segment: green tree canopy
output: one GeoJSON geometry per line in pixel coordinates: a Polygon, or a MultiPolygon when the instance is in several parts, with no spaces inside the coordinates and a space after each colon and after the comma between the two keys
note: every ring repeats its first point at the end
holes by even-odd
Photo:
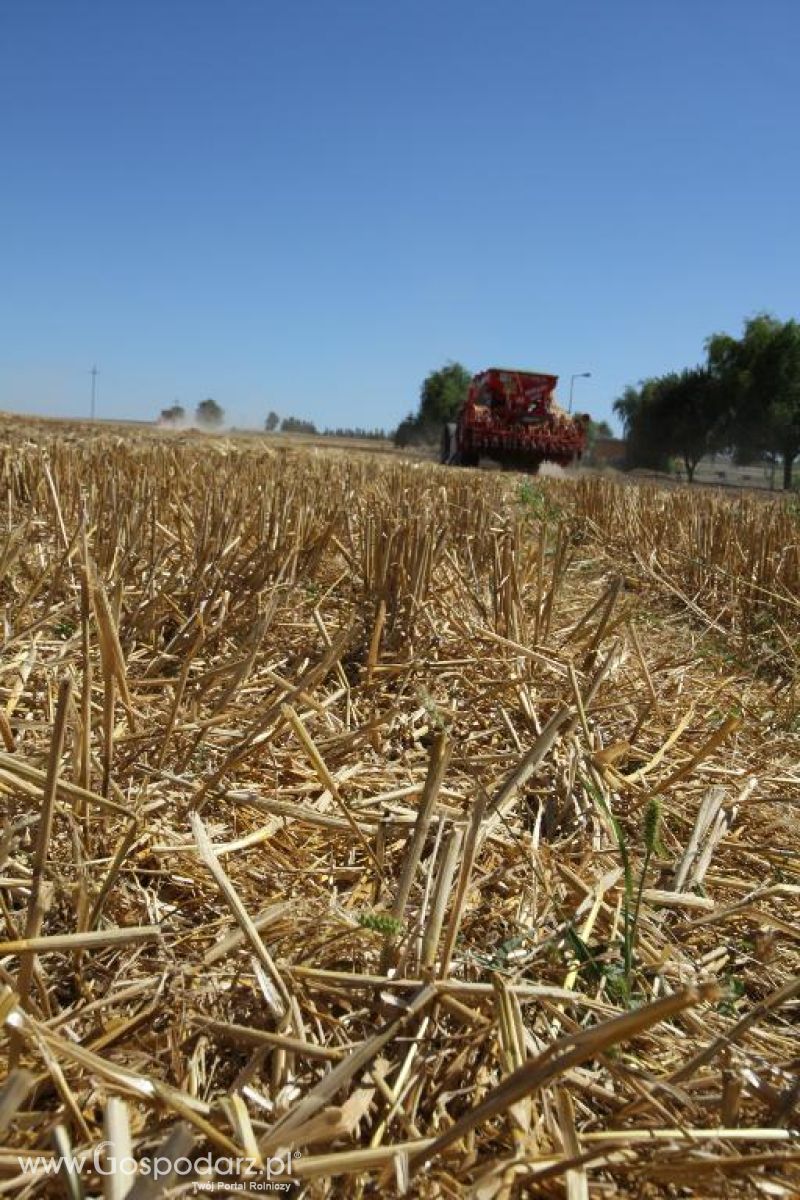
{"type": "Polygon", "coordinates": [[[793,464],[800,451],[800,323],[794,320],[783,322],[763,312],[747,320],[741,338],[737,339],[727,334],[714,334],[706,343],[710,373],[730,398],[731,408],[730,424],[732,441],[736,447],[749,453],[767,453],[783,460],[783,487],[791,488],[793,464]]]}
{"type": "Polygon", "coordinates": [[[782,460],[784,488],[791,488],[794,461],[800,454],[800,323],[794,320],[782,321],[764,312],[746,320],[741,338],[725,333],[714,334],[706,341],[707,365],[642,381],[637,388],[628,386],[613,406],[626,431],[628,465],[663,468],[672,454],[682,457],[690,481],[702,456],[723,449],[732,449],[737,461],[750,462],[769,457],[782,460]]]}
{"type": "Polygon", "coordinates": [[[271,432],[277,429],[280,423],[280,417],[276,412],[270,411],[265,421],[265,429],[267,432],[271,432]]]}
{"type": "Polygon", "coordinates": [[[198,424],[210,428],[217,428],[224,422],[224,410],[213,398],[207,398],[197,405],[195,416],[198,424]]]}
{"type": "Polygon", "coordinates": [[[659,409],[656,399],[658,379],[652,378],[641,381],[637,387],[627,386],[621,396],[614,401],[613,410],[622,423],[626,441],[626,460],[629,467],[643,467],[655,470],[666,470],[669,466],[669,451],[664,442],[662,422],[663,411],[659,409]]]}
{"type": "Polygon", "coordinates": [[[624,425],[627,441],[627,456],[630,465],[665,469],[672,455],[681,457],[691,483],[698,463],[704,456],[722,448],[725,443],[729,428],[729,406],[725,390],[716,377],[705,367],[701,366],[643,381],[637,389],[629,386],[613,406],[624,425]]]}
{"type": "Polygon", "coordinates": [[[697,465],[702,458],[723,448],[728,437],[730,416],[728,399],[724,385],[705,367],[700,366],[661,378],[656,389],[655,402],[659,412],[659,421],[669,453],[680,456],[686,469],[688,480],[692,482],[697,465]]]}
{"type": "Polygon", "coordinates": [[[438,428],[444,423],[454,417],[459,407],[465,400],[472,376],[464,366],[457,362],[450,362],[438,370],[430,373],[423,382],[420,394],[419,418],[423,424],[438,428]]]}
{"type": "Polygon", "coordinates": [[[419,405],[416,414],[410,413],[395,432],[395,442],[399,445],[407,445],[416,442],[438,441],[443,424],[454,418],[459,407],[465,400],[472,376],[464,366],[457,362],[448,362],[442,367],[429,373],[421,385],[419,405]]]}

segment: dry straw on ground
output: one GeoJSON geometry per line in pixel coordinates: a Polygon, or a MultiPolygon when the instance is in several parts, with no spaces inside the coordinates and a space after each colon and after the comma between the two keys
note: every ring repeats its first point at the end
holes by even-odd
{"type": "Polygon", "coordinates": [[[153,1155],[252,1159],[255,1191],[270,1156],[289,1154],[295,1195],[329,1196],[795,1196],[800,1186],[797,1134],[798,894],[800,526],[789,505],[584,480],[540,483],[361,456],[275,450],[260,441],[72,435],[8,426],[2,451],[0,728],[2,809],[0,1013],[8,1072],[0,1090],[0,1188],[11,1196],[184,1194],[191,1182],[47,1168],[59,1154],[153,1155]],[[19,1158],[41,1155],[32,1173],[19,1158]]]}

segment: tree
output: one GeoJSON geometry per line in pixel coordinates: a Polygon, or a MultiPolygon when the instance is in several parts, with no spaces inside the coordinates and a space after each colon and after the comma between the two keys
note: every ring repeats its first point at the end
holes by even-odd
{"type": "Polygon", "coordinates": [[[613,437],[613,433],[607,421],[596,422],[589,417],[586,427],[587,451],[587,461],[590,460],[598,438],[609,438],[613,437]]]}
{"type": "Polygon", "coordinates": [[[180,404],[175,404],[169,408],[162,410],[160,415],[160,419],[162,423],[173,425],[180,424],[185,418],[185,410],[180,404]]]}
{"type": "Polygon", "coordinates": [[[622,423],[626,441],[626,462],[629,467],[640,467],[656,470],[667,470],[669,466],[669,452],[664,440],[663,413],[656,401],[656,394],[659,380],[652,378],[641,381],[638,388],[629,385],[613,404],[613,410],[622,423]]]}
{"type": "Polygon", "coordinates": [[[207,398],[198,404],[195,415],[198,424],[211,428],[219,427],[223,423],[225,414],[223,409],[216,401],[211,398],[207,398]]]}
{"type": "Polygon", "coordinates": [[[644,383],[640,383],[639,389],[631,385],[626,386],[623,393],[613,403],[613,411],[622,423],[625,436],[629,436],[637,421],[642,404],[642,396],[641,389],[644,383]]]}
{"type": "Polygon", "coordinates": [[[471,375],[464,366],[457,362],[450,362],[438,370],[430,373],[423,382],[420,393],[419,419],[422,425],[434,427],[438,435],[440,426],[453,418],[466,397],[471,380],[471,375]]]}
{"type": "Polygon", "coordinates": [[[279,415],[275,411],[270,411],[265,421],[265,429],[267,432],[271,432],[278,428],[280,421],[279,415]]]}
{"type": "Polygon", "coordinates": [[[614,410],[624,425],[627,443],[626,454],[629,465],[647,467],[659,470],[668,469],[670,456],[681,456],[690,483],[693,479],[697,465],[704,456],[722,448],[726,441],[729,424],[728,403],[724,388],[706,367],[697,367],[642,381],[637,389],[628,387],[614,405],[614,410]]]}
{"type": "Polygon", "coordinates": [[[729,425],[726,391],[718,379],[705,367],[698,367],[664,377],[658,381],[654,399],[658,412],[658,420],[668,452],[682,457],[689,483],[693,481],[695,469],[702,458],[723,448],[729,425]]]}
{"type": "Polygon", "coordinates": [[[794,320],[782,322],[770,314],[761,313],[746,321],[742,336],[739,340],[727,334],[715,334],[706,343],[710,371],[728,395],[731,408],[730,422],[731,436],[739,457],[754,451],[781,458],[783,465],[783,487],[791,489],[794,461],[800,453],[800,323],[794,320]]]}
{"type": "Polygon", "coordinates": [[[468,370],[459,362],[448,362],[443,367],[428,374],[421,386],[419,406],[416,414],[410,414],[400,425],[395,433],[395,444],[408,445],[417,442],[438,441],[443,425],[454,418],[460,406],[464,401],[472,378],[468,370]]]}
{"type": "Polygon", "coordinates": [[[413,413],[409,412],[405,419],[400,423],[392,436],[394,443],[397,447],[406,447],[413,444],[417,436],[417,428],[416,419],[413,413]]]}

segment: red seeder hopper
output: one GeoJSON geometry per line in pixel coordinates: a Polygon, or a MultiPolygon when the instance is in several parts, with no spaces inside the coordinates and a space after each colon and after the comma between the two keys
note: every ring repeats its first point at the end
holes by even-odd
{"type": "Polygon", "coordinates": [[[443,432],[441,462],[475,467],[483,456],[512,469],[536,471],[545,460],[565,467],[580,459],[585,448],[588,417],[567,415],[556,402],[553,394],[559,377],[553,375],[497,368],[491,368],[473,376],[465,403],[460,408],[455,422],[446,425],[443,432]]]}

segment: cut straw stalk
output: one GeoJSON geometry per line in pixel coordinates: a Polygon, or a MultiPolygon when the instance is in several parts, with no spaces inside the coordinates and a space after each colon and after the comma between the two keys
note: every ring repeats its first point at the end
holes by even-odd
{"type": "MultiPolygon", "coordinates": [[[[60,684],[39,823],[32,867],[31,888],[25,926],[25,935],[19,950],[21,956],[17,985],[20,1004],[24,1007],[28,1005],[30,989],[33,978],[38,950],[35,944],[44,914],[43,894],[44,878],[53,823],[58,777],[63,749],[67,716],[72,690],[72,680],[67,676],[60,684]]],[[[12,1036],[9,1049],[9,1066],[12,1070],[16,1065],[21,1047],[19,1039],[12,1036]]]]}
{"type": "Polygon", "coordinates": [[[65,1059],[99,1077],[116,1089],[132,1094],[142,1101],[147,1101],[161,1108],[165,1106],[178,1116],[187,1120],[206,1138],[224,1154],[243,1157],[244,1151],[209,1121],[210,1106],[178,1089],[107,1060],[100,1055],[55,1034],[20,1008],[18,996],[7,986],[0,991],[0,1024],[10,1028],[31,1043],[34,1050],[43,1048],[55,1057],[65,1059]]]}
{"type": "Polygon", "coordinates": [[[132,926],[107,930],[78,932],[70,934],[34,936],[0,942],[0,957],[8,955],[37,955],[46,953],[96,949],[109,946],[123,946],[156,939],[160,936],[159,926],[132,926]]]}
{"type": "Polygon", "coordinates": [[[127,829],[121,838],[105,876],[94,901],[86,922],[87,929],[91,930],[95,929],[100,919],[104,905],[114,885],[140,830],[140,822],[138,817],[133,817],[127,829]]]}
{"type": "Polygon", "coordinates": [[[412,1159],[412,1166],[417,1169],[466,1135],[478,1125],[504,1112],[523,1097],[557,1079],[569,1070],[615,1045],[638,1035],[653,1025],[717,995],[716,985],[704,985],[698,988],[688,988],[632,1012],[621,1015],[593,1028],[574,1035],[566,1035],[531,1062],[526,1063],[494,1089],[484,1101],[468,1112],[437,1138],[427,1150],[412,1159]]]}
{"type": "Polygon", "coordinates": [[[466,900],[477,853],[479,833],[482,825],[487,799],[486,793],[481,789],[475,802],[468,826],[456,889],[448,928],[442,953],[440,975],[445,978],[449,974],[454,950],[464,915],[466,900]]]}
{"type": "Polygon", "coordinates": [[[198,1024],[206,1031],[215,1035],[223,1041],[233,1045],[273,1048],[280,1048],[307,1058],[338,1062],[349,1053],[348,1047],[336,1046],[331,1047],[318,1045],[296,1038],[262,1029],[226,1023],[214,1020],[198,1018],[198,1024]]]}
{"type": "Polygon", "coordinates": [[[382,875],[382,869],[374,852],[343,798],[316,745],[301,719],[291,705],[284,704],[281,711],[302,744],[322,785],[327,789],[342,812],[352,832],[365,851],[375,867],[379,875],[382,875]]]}
{"type": "MultiPolygon", "coordinates": [[[[410,835],[403,859],[403,866],[391,911],[392,920],[402,924],[405,918],[406,907],[420,862],[437,799],[446,772],[450,754],[450,744],[444,732],[435,735],[432,743],[426,777],[413,830],[410,835]]],[[[393,939],[387,938],[382,956],[381,971],[387,970],[394,957],[395,947],[393,939]]]]}
{"type": "Polygon", "coordinates": [[[263,737],[280,722],[286,719],[282,714],[284,704],[301,697],[325,678],[340,658],[352,635],[352,631],[349,627],[342,630],[326,648],[320,660],[305,671],[287,695],[284,687],[280,689],[281,694],[268,705],[266,709],[251,725],[239,743],[224,759],[214,773],[202,782],[195,794],[194,803],[199,812],[206,805],[210,791],[217,787],[228,772],[245,761],[253,752],[263,737]]]}
{"type": "Polygon", "coordinates": [[[725,719],[721,726],[705,741],[688,762],[671,774],[667,780],[659,786],[658,791],[664,793],[692,774],[696,767],[704,760],[733,733],[741,727],[741,718],[732,716],[725,719]]]}
{"type": "Polygon", "coordinates": [[[437,876],[430,916],[424,929],[421,952],[421,973],[425,979],[432,975],[447,907],[451,897],[451,889],[460,854],[463,837],[463,829],[456,827],[450,830],[445,843],[437,876]]]}
{"type": "Polygon", "coordinates": [[[97,625],[98,637],[105,682],[110,685],[112,680],[118,687],[132,733],[136,731],[136,726],[128,683],[126,667],[116,622],[103,585],[90,565],[91,594],[97,625]]]}
{"type": "Polygon", "coordinates": [[[250,945],[258,961],[266,971],[278,995],[272,1001],[276,1017],[281,1020],[290,1008],[290,994],[277,967],[263,942],[256,926],[218,859],[200,816],[196,812],[191,814],[191,824],[200,857],[214,879],[227,905],[240,927],[245,939],[250,945]]]}
{"type": "MultiPolygon", "coordinates": [[[[27,793],[32,796],[41,796],[47,780],[46,772],[16,755],[0,752],[0,782],[10,781],[18,788],[21,782],[31,785],[27,793]]],[[[72,807],[79,802],[86,806],[93,805],[105,812],[117,815],[130,816],[130,809],[99,794],[85,789],[63,778],[58,778],[56,786],[58,799],[70,801],[72,807]]]]}
{"type": "MultiPolygon", "coordinates": [[[[796,977],[784,986],[776,990],[737,1021],[721,1036],[716,1038],[670,1075],[666,1082],[670,1086],[678,1085],[693,1077],[700,1069],[714,1060],[718,1055],[737,1043],[746,1032],[761,1020],[772,1010],[780,1007],[800,995],[800,977],[796,977]]],[[[649,1107],[651,1099],[637,1099],[618,1111],[616,1121],[622,1121],[649,1107]]]]}
{"type": "Polygon", "coordinates": [[[122,1163],[132,1161],[132,1145],[130,1124],[127,1106],[124,1100],[119,1097],[111,1096],[106,1103],[104,1123],[105,1144],[104,1148],[106,1161],[111,1167],[103,1172],[103,1193],[105,1200],[124,1200],[131,1186],[130,1176],[126,1175],[120,1168],[122,1163]]]}
{"type": "Polygon", "coordinates": [[[0,1135],[5,1135],[9,1125],[17,1112],[25,1102],[36,1081],[34,1076],[30,1071],[20,1068],[14,1068],[0,1086],[0,1135]]]}
{"type": "Polygon", "coordinates": [[[15,738],[9,721],[4,711],[0,708],[0,736],[8,752],[13,753],[16,748],[15,738]]]}
{"type": "MultiPolygon", "coordinates": [[[[293,1166],[293,1173],[298,1179],[331,1178],[380,1170],[400,1159],[424,1158],[434,1143],[434,1138],[421,1138],[377,1147],[301,1156],[293,1166]]],[[[671,1128],[662,1130],[632,1130],[621,1132],[591,1132],[580,1135],[586,1144],[624,1148],[629,1143],[640,1145],[674,1142],[677,1148],[684,1142],[702,1143],[716,1140],[743,1141],[789,1142],[793,1140],[790,1131],[765,1128],[743,1129],[738,1128],[728,1129],[722,1128],[700,1129],[671,1128]]],[[[605,1149],[581,1156],[577,1161],[567,1156],[543,1155],[530,1164],[519,1163],[520,1172],[525,1173],[528,1167],[535,1169],[537,1165],[557,1167],[560,1173],[583,1160],[589,1163],[607,1155],[605,1149]]],[[[769,1162],[777,1164],[773,1150],[769,1156],[757,1156],[758,1163],[769,1162]]],[[[503,1170],[516,1164],[512,1160],[502,1165],[503,1170]]]]}
{"type": "Polygon", "coordinates": [[[570,718],[570,711],[566,708],[560,708],[552,716],[531,748],[516,767],[508,775],[490,803],[488,817],[484,822],[478,837],[479,849],[493,831],[507,816],[510,809],[516,800],[518,791],[527,781],[554,745],[560,731],[567,723],[570,718]]]}
{"type": "Polygon", "coordinates": [[[425,1010],[435,997],[435,988],[427,984],[418,991],[401,1014],[379,1032],[356,1048],[340,1063],[336,1066],[313,1088],[265,1135],[260,1144],[262,1154],[267,1155],[284,1144],[283,1139],[299,1126],[308,1120],[336,1095],[356,1074],[373,1061],[382,1048],[393,1039],[405,1023],[425,1010]]]}
{"type": "Polygon", "coordinates": [[[166,1138],[153,1153],[153,1160],[169,1168],[157,1178],[152,1174],[139,1173],[127,1195],[127,1200],[159,1200],[168,1188],[181,1178],[177,1172],[177,1166],[188,1156],[194,1141],[194,1137],[190,1124],[181,1121],[175,1124],[166,1138]]]}

